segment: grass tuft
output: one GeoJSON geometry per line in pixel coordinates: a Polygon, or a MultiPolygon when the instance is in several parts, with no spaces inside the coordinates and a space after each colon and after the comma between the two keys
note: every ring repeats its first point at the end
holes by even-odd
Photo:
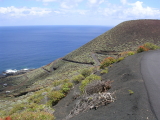
{"type": "Polygon", "coordinates": [[[55,118],[52,114],[45,112],[25,112],[27,111],[20,113],[16,113],[11,116],[12,119],[15,120],[54,120],[55,118]]]}

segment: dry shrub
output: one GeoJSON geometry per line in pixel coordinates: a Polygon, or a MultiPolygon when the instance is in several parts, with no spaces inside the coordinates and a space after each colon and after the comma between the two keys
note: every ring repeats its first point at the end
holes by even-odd
{"type": "Polygon", "coordinates": [[[101,76],[98,76],[94,74],[91,75],[87,77],[83,80],[82,81],[80,86],[79,87],[80,91],[83,93],[85,93],[85,87],[90,83],[93,81],[101,80],[101,76]]]}
{"type": "Polygon", "coordinates": [[[97,80],[99,81],[93,81],[86,86],[85,89],[85,93],[88,95],[90,95],[94,93],[104,92],[110,89],[111,87],[111,85],[112,81],[103,81],[97,80]]]}
{"type": "Polygon", "coordinates": [[[104,105],[106,105],[112,102],[114,102],[114,98],[113,98],[111,93],[107,92],[106,91],[111,88],[111,85],[112,81],[92,81],[92,82],[88,84],[85,88],[85,93],[87,93],[83,95],[77,102],[75,106],[68,116],[63,120],[67,120],[80,113],[81,112],[83,112],[89,109],[94,109],[92,108],[96,109],[101,106],[104,105]]]}
{"type": "Polygon", "coordinates": [[[86,97],[84,96],[79,100],[77,102],[75,106],[68,116],[64,119],[62,120],[68,120],[76,115],[77,115],[81,112],[83,112],[90,109],[96,109],[101,106],[104,105],[106,105],[112,102],[114,102],[114,98],[113,98],[111,93],[107,92],[103,92],[101,93],[95,93],[91,95],[86,97]]]}

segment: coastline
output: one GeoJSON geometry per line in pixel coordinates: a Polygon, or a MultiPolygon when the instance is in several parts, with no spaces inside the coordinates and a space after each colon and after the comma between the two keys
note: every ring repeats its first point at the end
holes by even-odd
{"type": "Polygon", "coordinates": [[[31,71],[35,70],[36,69],[31,69],[26,68],[18,70],[14,69],[9,69],[5,71],[4,71],[0,74],[0,78],[2,78],[10,76],[19,75],[24,74],[31,71]]]}

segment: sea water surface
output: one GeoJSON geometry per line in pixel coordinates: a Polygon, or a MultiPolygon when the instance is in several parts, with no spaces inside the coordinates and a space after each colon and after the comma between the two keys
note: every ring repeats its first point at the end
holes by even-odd
{"type": "Polygon", "coordinates": [[[113,27],[103,26],[13,26],[9,27],[7,26],[5,27],[0,27],[0,72],[10,69],[15,70],[13,69],[21,70],[19,69],[29,68],[27,69],[37,68],[47,64],[57,59],[62,57],[90,41],[100,35],[112,28],[113,27]]]}

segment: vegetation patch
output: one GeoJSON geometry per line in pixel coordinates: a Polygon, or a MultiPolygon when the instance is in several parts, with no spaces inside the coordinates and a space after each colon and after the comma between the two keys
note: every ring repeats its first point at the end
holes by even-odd
{"type": "Polygon", "coordinates": [[[65,79],[63,80],[54,80],[52,84],[53,84],[54,87],[58,86],[67,82],[69,82],[69,79],[65,79]]]}
{"type": "Polygon", "coordinates": [[[90,95],[96,93],[100,93],[108,91],[111,87],[111,85],[112,81],[108,80],[109,81],[105,81],[97,80],[98,81],[93,81],[88,84],[85,88],[85,93],[86,95],[90,95]]]}
{"type": "Polygon", "coordinates": [[[134,94],[135,93],[131,90],[128,90],[128,91],[130,95],[134,94]]]}
{"type": "Polygon", "coordinates": [[[69,90],[73,87],[73,83],[69,82],[65,83],[61,86],[62,93],[63,92],[65,94],[67,94],[69,90]]]}
{"type": "Polygon", "coordinates": [[[134,51],[126,51],[119,53],[119,56],[126,57],[132,55],[133,55],[137,52],[134,51]]]}
{"type": "Polygon", "coordinates": [[[78,75],[73,77],[72,79],[75,84],[77,84],[81,82],[81,81],[85,79],[85,77],[81,74],[78,75]]]}
{"type": "Polygon", "coordinates": [[[15,120],[54,120],[55,118],[52,114],[45,112],[40,111],[42,112],[28,112],[27,111],[20,113],[16,113],[11,116],[12,119],[15,120]]]}
{"type": "Polygon", "coordinates": [[[65,94],[61,91],[53,91],[49,93],[47,94],[49,95],[47,95],[49,99],[48,103],[46,103],[50,106],[53,106],[57,104],[61,99],[65,97],[65,94]]]}
{"type": "Polygon", "coordinates": [[[105,69],[101,70],[101,74],[105,74],[108,73],[108,68],[103,68],[105,69]]]}
{"type": "Polygon", "coordinates": [[[15,105],[9,112],[9,115],[12,115],[13,113],[20,112],[24,110],[25,110],[25,104],[19,104],[15,105]]]}
{"type": "Polygon", "coordinates": [[[143,46],[139,46],[137,50],[137,53],[141,53],[142,52],[150,50],[149,49],[143,46]]]}
{"type": "Polygon", "coordinates": [[[102,62],[100,66],[101,69],[105,69],[103,68],[107,67],[112,64],[116,62],[116,59],[112,57],[109,57],[105,58],[102,62]]]}
{"type": "Polygon", "coordinates": [[[116,62],[118,62],[122,61],[125,57],[118,57],[120,58],[116,59],[116,62]]]}
{"type": "Polygon", "coordinates": [[[87,77],[83,80],[82,81],[80,86],[79,87],[80,91],[83,93],[85,93],[85,87],[91,82],[95,80],[101,80],[101,76],[98,76],[94,74],[91,74],[91,75],[87,77]]]}
{"type": "Polygon", "coordinates": [[[128,51],[127,54],[127,56],[133,55],[137,52],[133,51],[128,51]]]}
{"type": "Polygon", "coordinates": [[[85,78],[91,74],[92,72],[92,70],[90,69],[83,69],[81,72],[81,73],[85,78]]]}
{"type": "Polygon", "coordinates": [[[152,43],[146,42],[148,43],[143,44],[143,45],[138,47],[137,52],[138,53],[150,50],[153,50],[160,49],[160,47],[152,43]]]}
{"type": "Polygon", "coordinates": [[[160,47],[152,43],[147,42],[147,44],[146,42],[143,46],[148,49],[151,50],[153,50],[160,49],[160,47]]]}

